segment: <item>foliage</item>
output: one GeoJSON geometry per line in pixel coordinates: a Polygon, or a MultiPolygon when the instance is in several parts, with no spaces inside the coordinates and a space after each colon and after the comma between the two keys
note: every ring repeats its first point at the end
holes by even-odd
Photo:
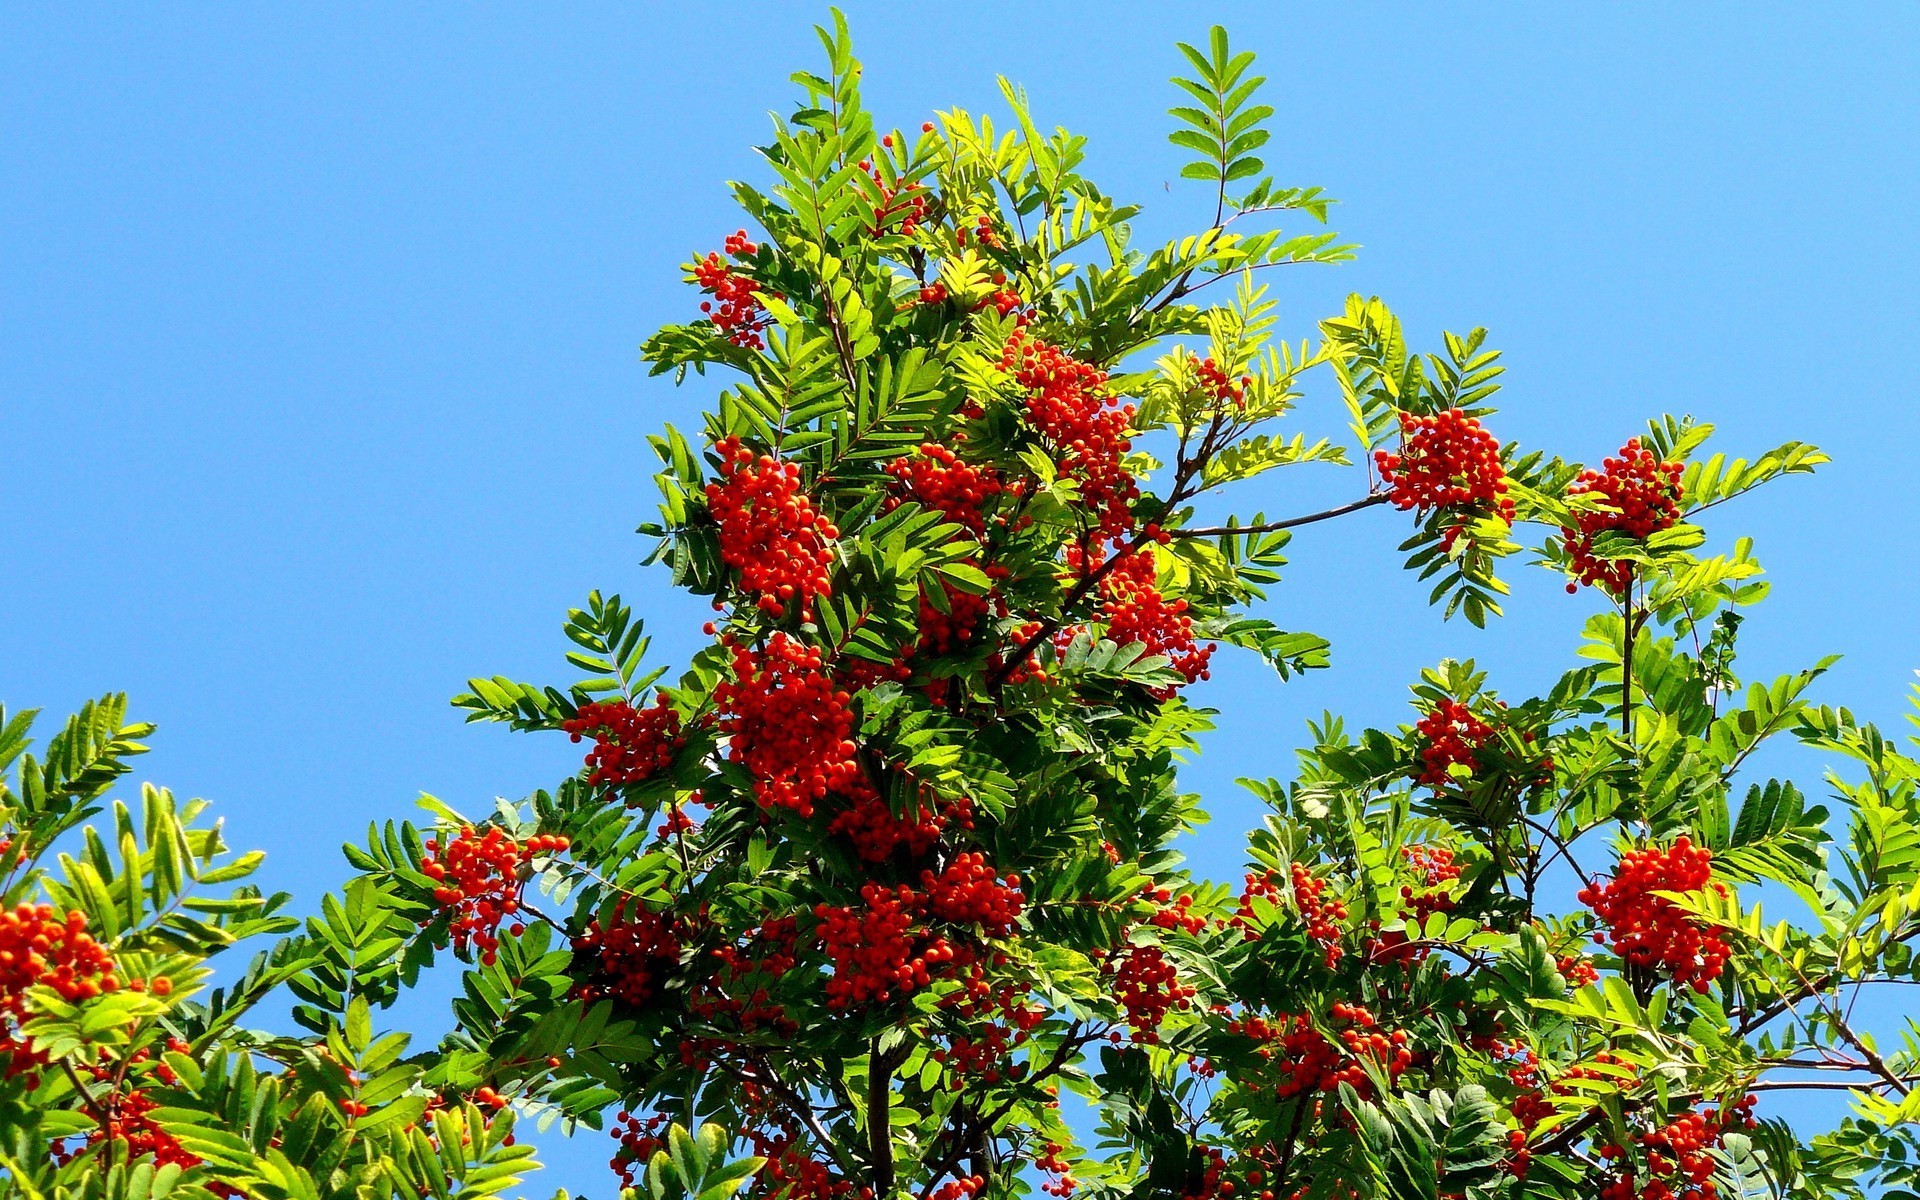
{"type": "MultiPolygon", "coordinates": [[[[273,898],[174,901],[187,881],[228,882],[216,835],[150,792],[144,850],[116,809],[117,861],[101,840],[10,885],[84,916],[120,965],[174,989],[73,1000],[31,990],[21,1036],[63,1070],[7,1093],[22,1117],[4,1165],[21,1196],[154,1190],[119,1138],[51,1167],[46,1142],[100,1127],[94,1063],[119,1087],[139,1050],[182,1038],[155,1122],[200,1164],[166,1183],[263,1195],[485,1193],[528,1164],[506,1134],[514,1114],[616,1132],[615,1170],[640,1193],[834,1200],[1028,1195],[1160,1198],[1853,1196],[1913,1189],[1920,1028],[1886,1051],[1849,1016],[1860,991],[1920,980],[1920,760],[1871,725],[1808,699],[1825,663],[1766,682],[1735,673],[1742,612],[1767,592],[1749,542],[1710,552],[1703,513],[1825,457],[1796,443],[1741,461],[1705,449],[1711,426],[1666,416],[1592,470],[1492,439],[1501,364],[1479,329],[1415,353],[1388,305],[1358,296],[1299,343],[1281,340],[1260,272],[1348,258],[1336,234],[1276,229],[1275,218],[1326,222],[1332,199],[1265,178],[1263,81],[1222,30],[1189,47],[1173,138],[1215,209],[1207,227],[1152,248],[1132,244],[1132,208],[1082,176],[1083,139],[1037,125],[1020,90],[1003,84],[1011,126],[957,110],[885,133],[865,109],[845,22],[820,31],[828,62],[761,152],[772,184],[732,186],[751,225],[687,266],[702,312],[647,339],[646,360],[683,382],[725,379],[698,435],[662,431],[653,560],[715,608],[710,645],[670,679],[628,604],[596,592],[566,619],[572,683],[479,678],[455,702],[470,718],[590,743],[578,775],[481,818],[430,801],[431,828],[389,822],[346,851],[357,875],[295,933],[273,898]],[[1443,662],[1416,680],[1406,725],[1352,732],[1334,715],[1316,724],[1292,778],[1250,784],[1270,809],[1238,891],[1184,871],[1176,841],[1206,819],[1176,775],[1213,715],[1190,700],[1218,644],[1254,651],[1284,679],[1330,664],[1327,641],[1249,613],[1280,580],[1291,528],[1391,506],[1413,527],[1402,549],[1443,616],[1499,617],[1500,564],[1520,553],[1598,599],[1572,666],[1541,696],[1504,702],[1471,662],[1443,662]],[[1268,470],[1359,464],[1351,501],[1301,517],[1200,522],[1198,504],[1268,470]],[[456,1030],[424,1056],[371,1032],[370,1014],[449,957],[463,965],[456,1030]],[[1786,780],[1748,778],[1753,754],[1781,737],[1834,757],[1834,816],[1786,780]],[[1753,1097],[1811,1088],[1846,1092],[1853,1112],[1826,1134],[1754,1116],[1753,1097]],[[209,954],[251,933],[288,934],[231,988],[198,1000],[209,954]],[[1285,423],[1314,375],[1345,399],[1351,445],[1285,423]],[[242,1031],[240,1015],[284,984],[301,1037],[242,1031]]],[[[33,858],[83,821],[143,732],[103,705],[21,772],[9,820],[33,858]]]]}

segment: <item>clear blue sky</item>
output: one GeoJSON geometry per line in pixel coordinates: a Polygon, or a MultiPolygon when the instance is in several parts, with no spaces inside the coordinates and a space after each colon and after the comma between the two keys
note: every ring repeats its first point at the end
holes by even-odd
{"type": "MultiPolygon", "coordinates": [[[[651,328],[695,311],[676,265],[740,225],[722,181],[757,171],[749,149],[789,100],[788,71],[817,66],[813,5],[679,5],[499,9],[357,6],[0,8],[0,509],[7,525],[0,599],[0,701],[58,711],[114,688],[163,729],[141,775],[218,802],[235,843],[268,849],[267,883],[311,899],[345,873],[333,846],[427,790],[470,812],[554,782],[578,761],[570,745],[464,726],[445,702],[472,673],[562,678],[560,618],[593,587],[625,593],[649,619],[662,657],[684,658],[703,612],[636,565],[654,498],[643,435],[668,419],[686,426],[713,391],[646,378],[635,348],[651,328]]],[[[849,3],[873,111],[908,128],[939,107],[995,108],[997,72],[1026,84],[1038,115],[1091,137],[1091,173],[1118,197],[1147,204],[1142,234],[1173,233],[1205,207],[1164,138],[1175,42],[1221,20],[1263,57],[1278,132],[1266,156],[1283,183],[1322,185],[1342,200],[1332,224],[1365,247],[1357,263],[1277,280],[1296,338],[1353,290],[1387,297],[1424,347],[1444,329],[1487,325],[1511,366],[1498,432],[1578,458],[1598,459],[1663,409],[1718,421],[1730,452],[1801,438],[1828,447],[1836,465],[1716,515],[1718,533],[1754,532],[1778,592],[1746,628],[1750,674],[1847,654],[1820,694],[1896,725],[1920,650],[1912,476],[1920,193],[1920,8],[1759,6],[1153,5],[921,5],[849,3]]],[[[1378,510],[1304,535],[1270,615],[1334,639],[1336,670],[1281,688],[1255,661],[1223,655],[1205,699],[1226,713],[1192,781],[1220,817],[1193,852],[1204,870],[1227,876],[1256,810],[1231,779],[1288,772],[1304,717],[1330,707],[1376,725],[1404,718],[1406,681],[1441,655],[1478,656],[1513,695],[1562,670],[1592,599],[1522,570],[1507,620],[1484,634],[1438,620],[1394,563],[1404,520],[1378,510]]],[[[1358,474],[1326,470],[1275,481],[1244,509],[1303,512],[1358,494],[1358,474]]],[[[597,1140],[561,1154],[549,1181],[606,1193],[597,1140]]],[[[1299,416],[1310,435],[1342,428],[1323,390],[1299,416]]]]}

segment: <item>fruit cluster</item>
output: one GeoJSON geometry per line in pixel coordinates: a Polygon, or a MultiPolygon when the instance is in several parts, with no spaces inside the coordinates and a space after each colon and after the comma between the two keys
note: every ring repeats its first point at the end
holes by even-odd
{"type": "Polygon", "coordinates": [[[116,990],[119,985],[115,964],[108,951],[87,932],[85,915],[79,912],[62,913],[48,905],[21,904],[11,910],[0,910],[0,1012],[9,1009],[33,986],[49,986],[71,1003],[116,990]]]}
{"type": "MultiPolygon", "coordinates": [[[[699,287],[715,298],[701,303],[701,310],[729,341],[740,347],[756,350],[764,349],[763,331],[771,324],[769,314],[755,294],[761,287],[755,281],[735,271],[719,252],[710,252],[704,257],[695,261],[692,272],[699,287]]],[[[759,249],[748,237],[744,229],[725,238],[724,249],[727,256],[739,258],[753,255],[759,249]]]]}
{"type": "Polygon", "coordinates": [[[609,1133],[619,1144],[608,1165],[620,1180],[622,1189],[636,1188],[653,1155],[667,1147],[664,1135],[667,1125],[667,1117],[659,1115],[643,1117],[626,1110],[619,1110],[609,1133]]]}
{"type": "MultiPolygon", "coordinates": [[[[1568,497],[1587,495],[1601,500],[1605,507],[1584,509],[1576,514],[1577,528],[1561,529],[1570,567],[1581,583],[1599,587],[1616,596],[1623,594],[1633,579],[1634,563],[1595,557],[1592,544],[1599,535],[1611,533],[1642,540],[1677,523],[1680,515],[1682,463],[1662,460],[1634,437],[1622,447],[1617,457],[1605,458],[1602,470],[1585,470],[1567,490],[1568,497]]],[[[1577,591],[1577,583],[1567,584],[1568,593],[1577,591]]]]}
{"type": "MultiPolygon", "coordinates": [[[[438,838],[425,840],[421,872],[436,883],[432,896],[442,912],[449,914],[449,927],[456,951],[475,950],[485,966],[496,962],[498,941],[496,930],[501,920],[519,916],[524,882],[536,857],[568,848],[569,838],[559,835],[537,835],[519,842],[498,826],[489,826],[482,832],[468,826],[443,846],[438,838]]],[[[519,933],[522,927],[516,922],[511,932],[519,933]]],[[[430,924],[435,917],[429,916],[422,924],[430,924]]]]}
{"type": "Polygon", "coordinates": [[[921,881],[931,912],[938,918],[958,924],[977,926],[984,936],[1003,937],[1011,933],[1023,910],[1024,900],[1017,873],[1001,877],[980,851],[959,853],[939,875],[927,870],[922,872],[921,881]]]}
{"type": "Polygon", "coordinates": [[[1123,463],[1131,447],[1128,434],[1134,414],[1132,405],[1116,407],[1106,387],[1107,374],[1051,345],[1017,330],[1006,345],[1000,365],[1026,393],[1025,419],[1050,447],[1060,473],[1076,483],[1081,500],[1101,533],[1116,539],[1131,530],[1134,520],[1130,506],[1139,494],[1136,482],[1123,463]]]}
{"type": "Polygon", "coordinates": [[[562,728],[576,744],[586,736],[596,743],[585,759],[591,784],[619,786],[641,782],[670,770],[677,751],[684,745],[680,717],[663,696],[653,705],[639,710],[623,699],[590,703],[579,708],[576,716],[562,723],[562,728]]]}
{"type": "MultiPolygon", "coordinates": [[[[1337,1001],[1328,1008],[1328,1023],[1335,1028],[1336,1037],[1330,1040],[1308,1014],[1281,1014],[1275,1022],[1256,1015],[1229,1022],[1228,1030],[1259,1043],[1258,1056],[1273,1067],[1272,1089],[1278,1098],[1338,1090],[1343,1082],[1367,1098],[1373,1089],[1367,1066],[1370,1062],[1393,1080],[1403,1074],[1414,1061],[1409,1036],[1404,1030],[1383,1031],[1371,1009],[1337,1001]]],[[[1258,1081],[1248,1081],[1249,1090],[1258,1090],[1258,1081]]]]}
{"type": "Polygon", "coordinates": [[[1711,881],[1712,851],[1682,836],[1664,850],[1653,846],[1623,854],[1612,878],[1603,885],[1590,884],[1577,895],[1606,928],[1594,935],[1596,943],[1605,944],[1610,936],[1616,952],[1631,965],[1667,971],[1675,983],[1703,993],[1720,974],[1731,951],[1716,929],[1706,926],[1658,892],[1695,893],[1711,889],[1720,896],[1728,894],[1725,885],[1711,881]]]}
{"type": "Polygon", "coordinates": [[[1418,510],[1419,516],[1434,510],[1496,514],[1511,525],[1515,514],[1514,502],[1507,498],[1508,484],[1497,440],[1473,417],[1456,408],[1423,417],[1401,412],[1402,447],[1398,454],[1382,450],[1375,453],[1375,462],[1383,481],[1391,487],[1391,502],[1401,510],[1418,510]]]}
{"type": "MultiPolygon", "coordinates": [[[[930,191],[920,184],[909,182],[890,185],[870,160],[861,160],[859,167],[873,183],[878,193],[874,206],[874,222],[870,229],[872,236],[880,236],[892,229],[902,236],[912,236],[926,219],[930,191]]],[[[884,146],[891,148],[892,140],[890,134],[882,140],[884,146]]]]}
{"type": "Polygon", "coordinates": [[[1416,723],[1415,732],[1424,743],[1420,751],[1421,768],[1416,781],[1437,791],[1453,784],[1452,767],[1463,766],[1471,773],[1479,768],[1474,754],[1494,733],[1493,727],[1475,715],[1465,703],[1451,698],[1442,698],[1416,723]]]}
{"type": "Polygon", "coordinates": [[[836,557],[830,544],[839,536],[836,527],[815,509],[802,487],[799,466],[767,455],[757,455],[737,438],[727,438],[713,448],[720,458],[720,479],[704,489],[709,510],[718,527],[721,559],[739,573],[740,590],[754,596],[761,611],[780,618],[794,605],[803,621],[811,619],[813,600],[831,595],[828,570],[836,557]]]}
{"type": "Polygon", "coordinates": [[[1240,408],[1245,407],[1246,389],[1253,383],[1252,376],[1242,376],[1236,380],[1228,376],[1214,358],[1194,359],[1194,367],[1199,383],[1215,403],[1240,408]]]}
{"type": "Polygon", "coordinates": [[[1190,1009],[1197,988],[1182,982],[1178,968],[1161,947],[1153,944],[1129,944],[1106,955],[1104,964],[1112,996],[1122,1009],[1134,1041],[1143,1044],[1157,1044],[1159,1028],[1170,1011],[1190,1009]]]}
{"type": "Polygon", "coordinates": [[[1644,1159],[1648,1178],[1642,1182],[1624,1147],[1604,1142],[1595,1148],[1603,1161],[1617,1165],[1615,1172],[1600,1189],[1599,1200],[1714,1200],[1719,1191],[1713,1181],[1716,1165],[1713,1152],[1722,1146],[1726,1132],[1753,1129],[1756,1124],[1751,1112],[1756,1099],[1750,1095],[1729,1108],[1691,1111],[1663,1126],[1633,1135],[1644,1159]]]}
{"type": "Polygon", "coordinates": [[[871,793],[855,755],[850,693],[837,687],[824,670],[821,651],[777,631],[760,650],[725,641],[732,654],[733,678],[720,681],[712,691],[719,713],[719,731],[730,738],[729,758],[744,765],[753,777],[756,797],[763,808],[788,808],[803,817],[811,817],[818,801],[835,792],[856,798],[871,793]]]}
{"type": "Polygon", "coordinates": [[[916,453],[889,461],[883,470],[894,480],[888,508],[895,506],[902,499],[910,499],[945,515],[949,521],[962,525],[977,537],[985,534],[984,506],[1003,493],[1020,494],[1022,484],[1005,485],[992,466],[977,466],[961,460],[952,450],[934,443],[924,443],[916,453]]]}
{"type": "Polygon", "coordinates": [[[653,998],[664,976],[678,964],[682,948],[670,916],[642,908],[631,919],[618,909],[606,923],[593,919],[582,933],[571,939],[576,964],[590,964],[590,972],[575,994],[582,999],[612,998],[630,1006],[640,1007],[653,998]]]}
{"type": "MultiPolygon", "coordinates": [[[[1102,618],[1107,626],[1107,636],[1119,645],[1140,644],[1147,655],[1164,655],[1189,684],[1209,677],[1208,663],[1216,647],[1197,643],[1186,599],[1167,601],[1157,587],[1157,565],[1152,549],[1145,548],[1122,557],[1100,581],[1102,618]]],[[[1159,699],[1170,698],[1173,689],[1155,689],[1159,699]]]]}
{"type": "Polygon", "coordinates": [[[1340,943],[1342,930],[1340,924],[1348,915],[1345,905],[1337,899],[1324,898],[1328,881],[1313,876],[1303,864],[1291,864],[1291,881],[1294,903],[1306,927],[1309,939],[1322,949],[1326,967],[1330,970],[1336,966],[1343,953],[1340,943]]]}
{"type": "Polygon", "coordinates": [[[1423,924],[1427,916],[1437,912],[1448,912],[1454,908],[1454,901],[1446,886],[1461,876],[1462,867],[1456,863],[1453,851],[1448,847],[1419,844],[1402,847],[1401,854],[1403,861],[1414,875],[1418,884],[1404,884],[1400,890],[1401,899],[1410,907],[1413,921],[1423,924]]]}
{"type": "Polygon", "coordinates": [[[910,858],[921,858],[931,849],[950,822],[962,829],[972,829],[972,805],[965,800],[935,809],[922,803],[910,817],[895,816],[884,798],[872,791],[850,802],[849,807],[834,816],[828,826],[829,832],[846,837],[862,861],[873,863],[885,861],[903,846],[910,858]]]}
{"type": "Polygon", "coordinates": [[[838,1009],[885,1001],[926,988],[935,978],[943,977],[964,954],[944,937],[930,933],[920,924],[926,910],[926,898],[907,887],[868,883],[861,889],[862,906],[816,905],[815,914],[820,920],[818,935],[833,969],[825,985],[828,1007],[838,1009]]]}
{"type": "Polygon", "coordinates": [[[1236,913],[1226,924],[1238,929],[1248,941],[1260,941],[1260,917],[1255,905],[1259,900],[1275,908],[1283,907],[1283,897],[1290,893],[1294,908],[1305,925],[1308,937],[1321,949],[1327,969],[1333,969],[1343,955],[1341,922],[1349,915],[1345,906],[1339,899],[1326,899],[1327,880],[1315,878],[1304,864],[1293,863],[1286,881],[1274,870],[1246,874],[1236,913]]]}

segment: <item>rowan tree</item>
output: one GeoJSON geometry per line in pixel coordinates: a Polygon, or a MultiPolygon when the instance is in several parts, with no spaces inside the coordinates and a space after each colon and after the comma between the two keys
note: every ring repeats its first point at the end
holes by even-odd
{"type": "MultiPolygon", "coordinates": [[[[886,130],[865,111],[845,22],[820,31],[829,61],[761,151],[769,183],[732,185],[747,224],[687,264],[688,318],[646,340],[651,366],[715,397],[701,430],[654,436],[662,506],[643,530],[673,585],[712,600],[711,643],[669,677],[628,604],[597,592],[566,618],[572,684],[477,678],[456,702],[469,716],[580,743],[578,774],[481,819],[434,802],[431,828],[391,821],[347,852],[359,875],[299,935],[295,1020],[329,1047],[447,958],[463,971],[456,1030],[353,1117],[399,1128],[447,1094],[614,1135],[611,1164],[625,1185],[808,1200],[997,1198],[1594,1197],[1616,1200],[1905,1194],[1915,1171],[1915,1042],[1887,1052],[1849,1017],[1859,991],[1920,979],[1910,946],[1920,927],[1920,761],[1852,714],[1807,699],[1826,662],[1767,683],[1737,678],[1740,612],[1767,591],[1747,540],[1710,550],[1704,513],[1826,458],[1797,442],[1742,460],[1706,450],[1710,425],[1659,415],[1595,469],[1497,440],[1498,357],[1478,328],[1416,354],[1386,304],[1359,296],[1297,341],[1283,340],[1262,272],[1345,260],[1324,193],[1267,179],[1261,78],[1220,29],[1184,56],[1174,134],[1212,219],[1164,246],[1134,247],[1129,207],[1080,174],[1083,139],[1037,126],[1019,89],[1003,85],[1010,126],[954,109],[886,130]],[[1444,661],[1414,682],[1406,723],[1385,731],[1318,722],[1291,778],[1255,785],[1270,810],[1238,887],[1193,877],[1175,847],[1205,816],[1177,778],[1212,716],[1198,704],[1214,653],[1258,653],[1284,681],[1330,663],[1327,642],[1251,612],[1278,582],[1292,528],[1370,511],[1409,525],[1405,563],[1441,613],[1481,624],[1500,615],[1500,565],[1517,554],[1563,578],[1587,618],[1574,663],[1542,696],[1504,701],[1473,663],[1444,661]],[[1270,470],[1350,469],[1351,501],[1297,517],[1231,516],[1231,489],[1270,470]],[[1754,750],[1784,736],[1836,757],[1834,816],[1788,782],[1747,778],[1754,750]],[[1853,1113],[1820,1134],[1755,1107],[1767,1093],[1844,1089],[1853,1113]],[[1325,377],[1351,413],[1344,447],[1292,414],[1311,377],[1325,377]],[[1761,898],[1803,906],[1802,920],[1763,919],[1761,898]]],[[[181,1112],[220,1111],[188,1089],[181,1112]]]]}

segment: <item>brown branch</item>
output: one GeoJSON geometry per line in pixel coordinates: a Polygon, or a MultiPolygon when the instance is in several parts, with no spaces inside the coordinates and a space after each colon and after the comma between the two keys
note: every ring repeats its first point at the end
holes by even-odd
{"type": "Polygon", "coordinates": [[[1390,494],[1382,492],[1371,494],[1359,500],[1330,509],[1298,517],[1248,526],[1228,526],[1176,529],[1166,531],[1175,539],[1258,534],[1293,528],[1339,517],[1388,502],[1390,494]]]}

